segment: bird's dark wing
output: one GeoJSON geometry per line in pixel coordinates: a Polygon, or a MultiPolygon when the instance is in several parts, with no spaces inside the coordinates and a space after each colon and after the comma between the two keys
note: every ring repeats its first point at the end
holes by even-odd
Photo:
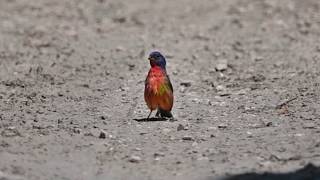
{"type": "Polygon", "coordinates": [[[170,79],[168,75],[166,75],[167,81],[169,82],[167,82],[169,87],[172,92],[173,92],[173,87],[171,83],[170,79]]]}

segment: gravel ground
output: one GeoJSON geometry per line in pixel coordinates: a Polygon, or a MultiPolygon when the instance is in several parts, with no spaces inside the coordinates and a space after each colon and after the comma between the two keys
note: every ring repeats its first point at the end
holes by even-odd
{"type": "Polygon", "coordinates": [[[0,0],[0,179],[16,180],[20,179],[41,180],[82,180],[129,179],[136,180],[191,179],[215,179],[226,175],[250,172],[270,172],[279,173],[297,170],[310,163],[320,166],[320,2],[316,0],[235,0],[231,1],[217,0],[194,1],[190,0],[130,0],[125,1],[109,0],[0,0]],[[173,114],[177,121],[162,121],[158,119],[143,121],[149,112],[143,98],[144,81],[149,68],[148,55],[152,50],[160,50],[167,58],[167,69],[174,87],[175,99],[173,114]]]}

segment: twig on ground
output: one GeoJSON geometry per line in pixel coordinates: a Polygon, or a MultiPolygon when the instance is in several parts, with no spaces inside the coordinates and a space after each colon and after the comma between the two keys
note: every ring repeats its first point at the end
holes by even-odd
{"type": "Polygon", "coordinates": [[[297,99],[299,97],[297,96],[295,97],[294,97],[290,99],[288,99],[284,101],[276,106],[276,109],[279,109],[293,101],[297,99]]]}

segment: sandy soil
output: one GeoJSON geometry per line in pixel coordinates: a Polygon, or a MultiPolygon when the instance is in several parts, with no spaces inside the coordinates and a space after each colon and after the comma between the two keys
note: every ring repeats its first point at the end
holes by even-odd
{"type": "Polygon", "coordinates": [[[236,0],[232,1],[218,0],[203,0],[199,1],[185,0],[130,0],[125,1],[109,0],[86,1],[82,0],[0,0],[0,179],[63,180],[123,179],[144,180],[217,178],[225,175],[249,172],[285,172],[298,169],[310,163],[320,166],[320,2],[316,0],[236,0]],[[160,50],[167,58],[167,67],[175,92],[175,101],[173,113],[177,121],[141,121],[149,114],[143,98],[144,82],[149,66],[147,56],[151,50],[160,50]]]}

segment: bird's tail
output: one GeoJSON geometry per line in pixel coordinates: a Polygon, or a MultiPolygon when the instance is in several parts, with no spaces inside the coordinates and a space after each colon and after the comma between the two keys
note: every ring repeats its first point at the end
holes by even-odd
{"type": "Polygon", "coordinates": [[[158,109],[157,114],[159,116],[165,118],[173,118],[173,116],[171,112],[172,111],[167,111],[160,109],[158,109]]]}

